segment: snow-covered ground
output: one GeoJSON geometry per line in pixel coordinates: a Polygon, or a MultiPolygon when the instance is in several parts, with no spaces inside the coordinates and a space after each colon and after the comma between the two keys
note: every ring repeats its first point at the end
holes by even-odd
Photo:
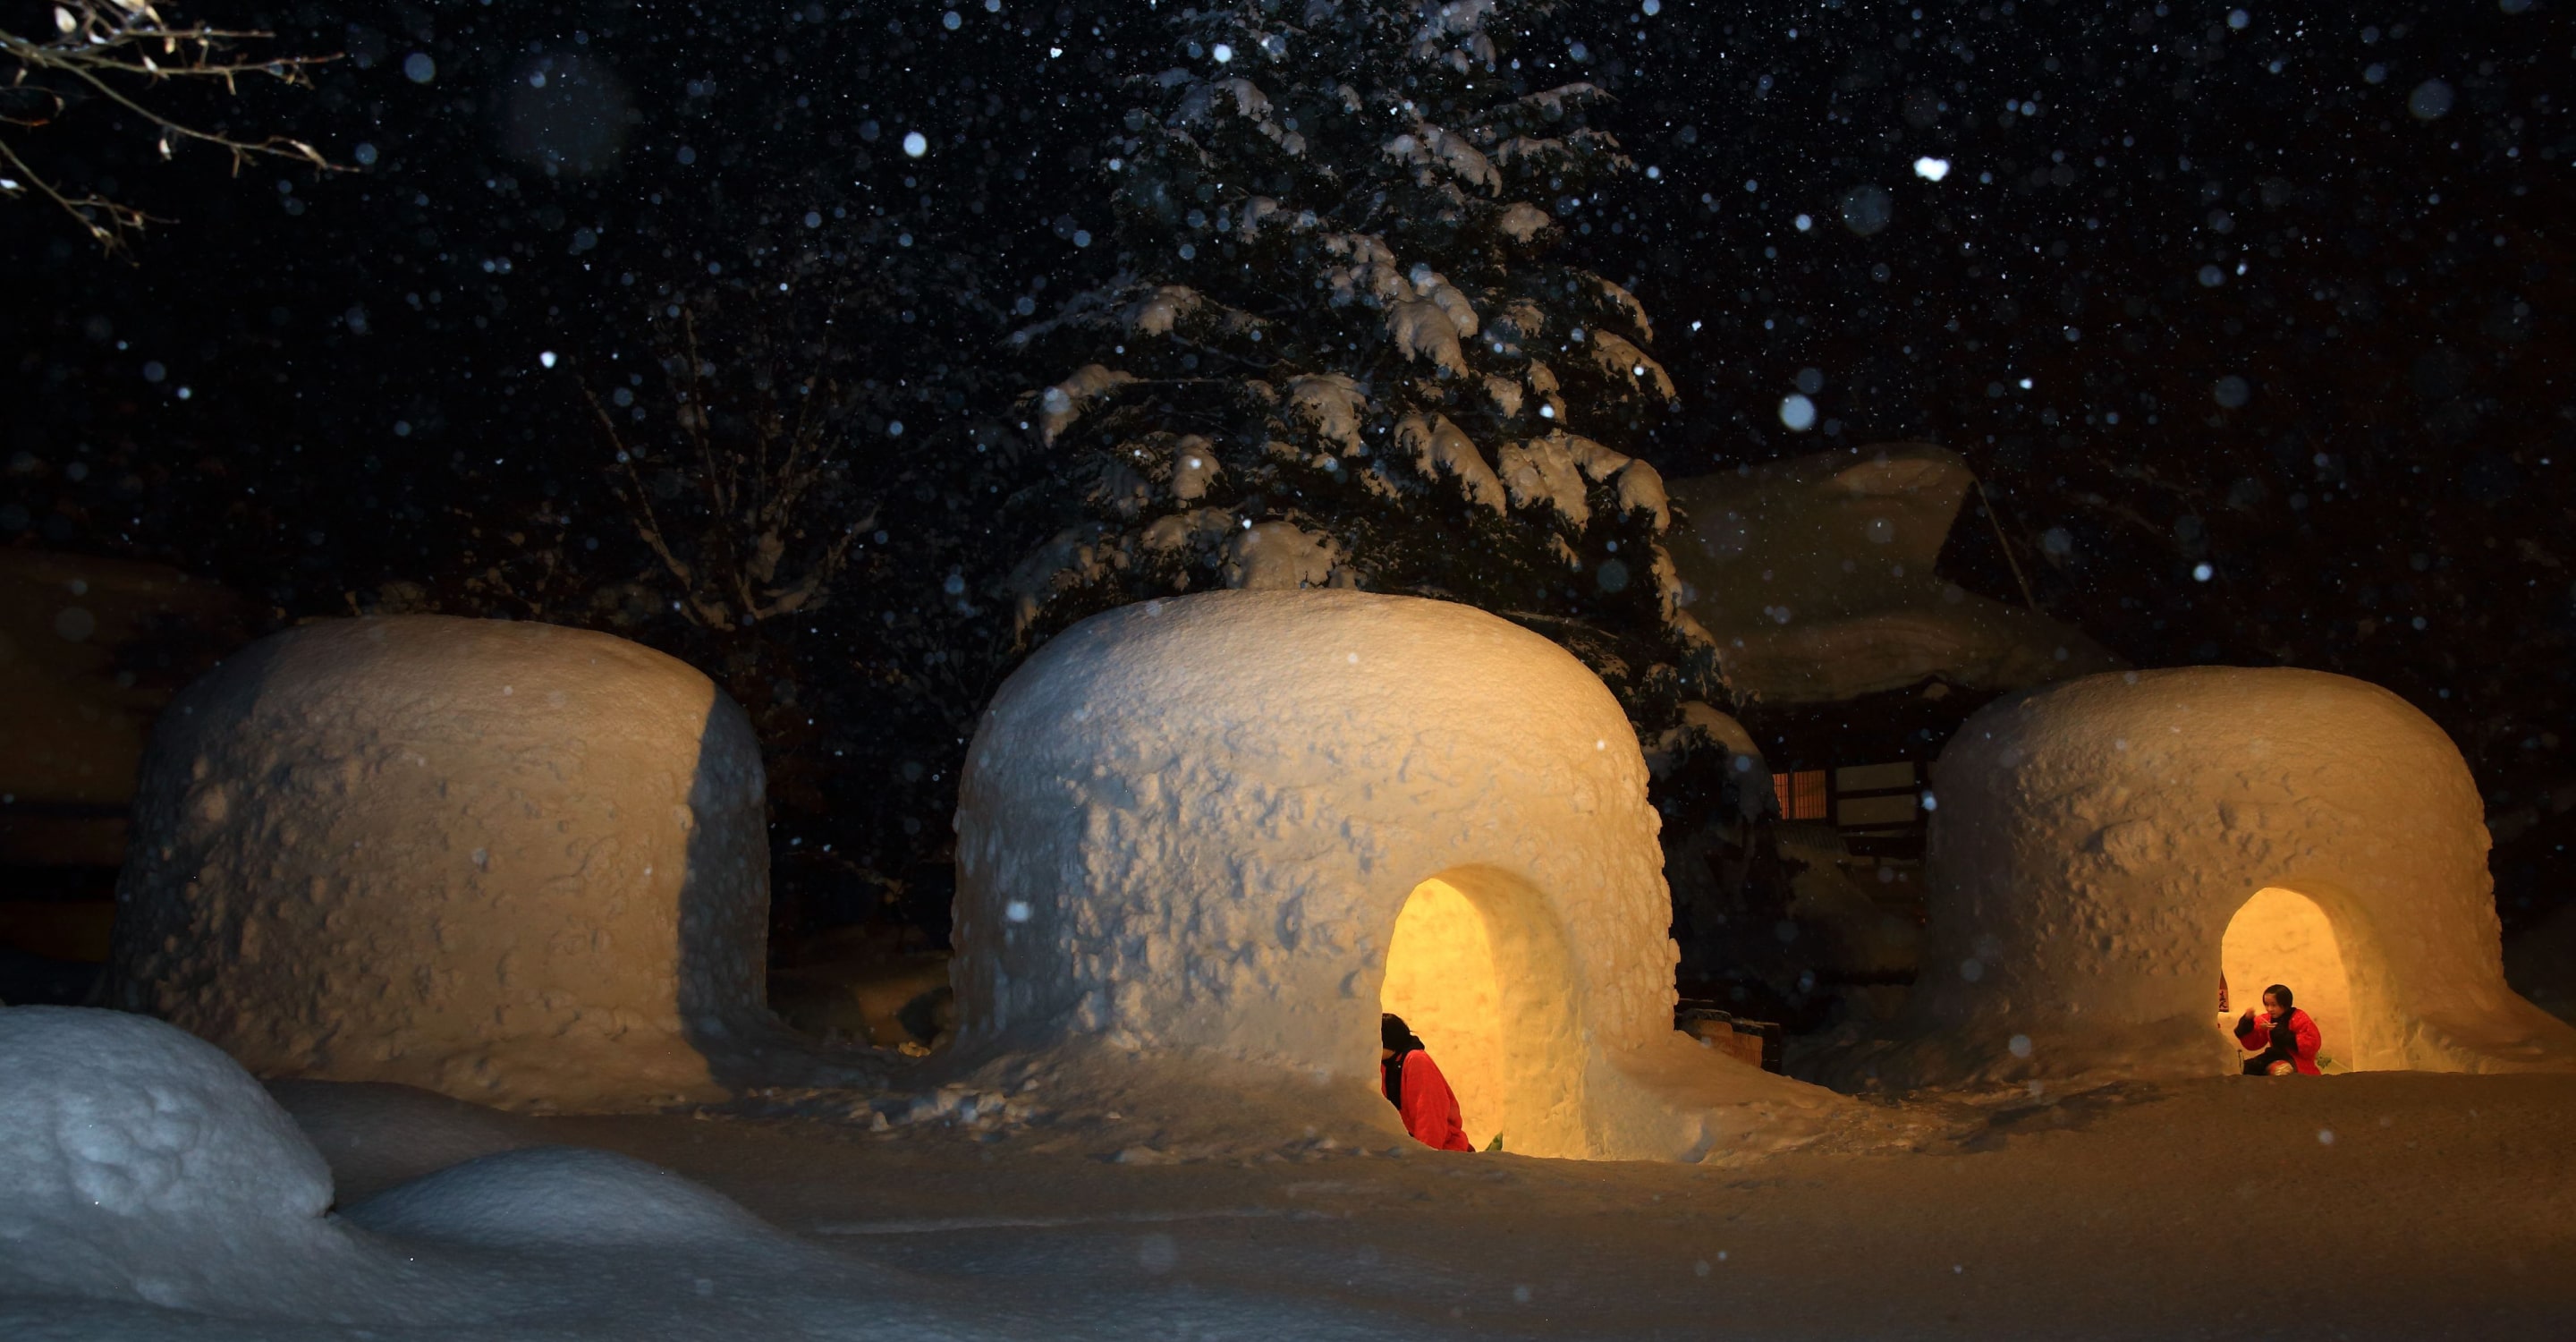
{"type": "MultiPolygon", "coordinates": [[[[2575,1077],[2368,1073],[2290,1082],[2238,1078],[1880,1106],[1839,1139],[1725,1168],[1328,1147],[1299,1133],[1211,1160],[1118,1160],[1136,1134],[1088,1121],[955,1122],[957,1107],[898,1124],[702,1113],[542,1119],[504,1116],[402,1088],[288,1084],[275,1092],[330,1165],[338,1213],[316,1218],[294,1148],[205,1055],[184,1050],[123,1121],[103,1102],[116,1088],[79,1081],[0,1099],[11,1142],[0,1169],[0,1336],[11,1339],[238,1338],[1301,1338],[1426,1337],[1805,1338],[2564,1337],[2576,1312],[2575,1077]],[[117,1276],[131,1252],[219,1266],[157,1304],[117,1276]],[[104,1192],[112,1215],[83,1225],[82,1197],[104,1192]],[[281,1174],[264,1192],[246,1154],[281,1174]]],[[[824,1096],[798,1095],[774,1109],[829,1113],[824,1096]]]]}

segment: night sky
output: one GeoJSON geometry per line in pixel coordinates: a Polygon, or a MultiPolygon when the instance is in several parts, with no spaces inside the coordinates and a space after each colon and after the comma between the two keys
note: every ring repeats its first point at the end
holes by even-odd
{"type": "MultiPolygon", "coordinates": [[[[457,3],[191,7],[172,16],[273,31],[275,53],[346,53],[305,89],[160,87],[147,100],[192,123],[310,139],[342,172],[183,148],[167,166],[133,115],[92,100],[8,139],[38,169],[161,218],[116,257],[40,201],[0,202],[1,544],[149,558],[224,580],[269,610],[269,623],[398,607],[603,626],[689,657],[743,698],[771,740],[784,899],[820,921],[894,901],[933,920],[959,730],[1010,663],[989,590],[1039,539],[1007,504],[1033,477],[1013,400],[1062,374],[1014,362],[1006,333],[1117,267],[1102,154],[1138,97],[1124,81],[1183,59],[1146,5],[457,3]],[[644,440],[673,432],[667,354],[686,318],[736,414],[778,393],[770,368],[830,379],[847,448],[812,506],[869,519],[835,599],[811,617],[716,633],[669,615],[619,490],[664,487],[618,471],[605,425],[644,440]]],[[[2299,664],[2385,684],[2450,731],[2489,797],[2500,907],[2509,928],[2565,899],[2576,593],[2576,261],[2563,230],[2576,205],[2576,27],[2552,0],[2401,5],[1705,4],[1567,4],[1516,52],[1535,86],[1589,79],[1616,97],[1601,117],[1642,171],[1550,207],[1575,233],[1564,252],[1638,294],[1682,399],[1647,451],[1668,477],[1876,441],[1930,440],[1966,455],[1996,508],[1961,518],[1943,571],[1990,597],[2022,599],[2001,547],[2011,545],[2039,606],[2138,664],[2299,664]]],[[[36,32],[44,7],[16,5],[0,25],[36,32]]]]}

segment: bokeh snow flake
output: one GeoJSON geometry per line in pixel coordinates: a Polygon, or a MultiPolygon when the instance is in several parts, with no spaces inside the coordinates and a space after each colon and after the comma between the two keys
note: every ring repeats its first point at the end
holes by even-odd
{"type": "Polygon", "coordinates": [[[1845,226],[1857,236],[1871,236],[1885,229],[1893,219],[1893,197],[1884,187],[1864,183],[1848,190],[1839,202],[1840,213],[1845,226]]]}

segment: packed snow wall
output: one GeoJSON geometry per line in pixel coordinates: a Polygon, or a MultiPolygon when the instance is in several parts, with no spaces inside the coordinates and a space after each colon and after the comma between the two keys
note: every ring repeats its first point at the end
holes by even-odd
{"type": "Polygon", "coordinates": [[[1474,912],[1429,925],[1475,925],[1478,990],[1495,998],[1482,1032],[1492,1115],[1469,1118],[1518,1153],[1579,1157],[1696,1159],[1760,1144],[1827,1111],[1830,1095],[1711,1055],[1674,1030],[1671,921],[1642,753],[1618,702],[1587,668],[1547,639],[1468,606],[1334,589],[1327,592],[1214,592],[1132,605],[1085,621],[1052,640],[1006,683],[980,724],[961,783],[955,936],[962,1051],[1202,1057],[1313,1079],[1378,1106],[1378,1017],[1399,915],[1420,887],[1445,887],[1474,912]]]}
{"type": "Polygon", "coordinates": [[[767,857],[761,761],[746,715],[706,677],[670,657],[607,635],[530,623],[410,616],[333,621],[292,630],[248,647],[181,692],[158,722],[144,763],[110,966],[111,1002],[162,1017],[220,1046],[258,1074],[410,1083],[485,1103],[584,1110],[722,1093],[709,1057],[768,1028],[763,1002],[767,857]]]}
{"type": "Polygon", "coordinates": [[[2267,982],[2285,981],[2325,1033],[2324,1053],[2352,1068],[2490,1071],[2576,1067],[2576,1030],[2536,1009],[2505,986],[2480,795],[2460,754],[2437,725],[2392,693],[2362,681],[2302,669],[2205,667],[2098,675],[2001,700],[1968,719],[1936,764],[1928,866],[1929,921],[1921,970],[1897,1048],[1855,1050],[1827,1071],[1834,1084],[1905,1087],[2075,1076],[2205,1075],[2236,1070],[2237,1051],[2218,1011],[2222,973],[2231,969],[2231,1014],[2256,1004],[2267,982]]]}

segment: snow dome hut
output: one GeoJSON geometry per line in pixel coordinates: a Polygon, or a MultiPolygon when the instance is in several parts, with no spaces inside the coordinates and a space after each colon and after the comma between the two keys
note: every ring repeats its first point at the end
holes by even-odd
{"type": "Polygon", "coordinates": [[[706,677],[664,654],[603,634],[530,623],[409,616],[332,621],[291,630],[248,647],[184,690],[159,719],[145,758],[109,971],[112,1004],[162,1017],[223,1048],[256,1074],[407,1083],[486,1103],[580,1109],[720,1093],[709,1056],[769,1028],[763,1005],[767,857],[761,760],[746,715],[706,677]]]}
{"type": "Polygon", "coordinates": [[[2439,727],[2396,695],[2366,682],[2303,669],[2205,667],[2097,675],[1999,700],[1968,719],[1935,766],[1925,955],[1898,1047],[1849,1055],[1831,1079],[1903,1087],[2075,1076],[2173,1076],[2237,1071],[2231,1021],[2273,983],[2285,983],[2321,1027],[2324,1057],[2344,1069],[2503,1071],[2576,1067],[2576,1032],[2505,986],[2480,795],[2461,756],[2439,727]]]}
{"type": "Polygon", "coordinates": [[[1645,764],[1621,705],[1586,667],[1547,639],[1470,606],[1328,589],[1213,592],[1132,605],[1082,622],[1050,641],[1004,685],[978,729],[961,783],[954,967],[964,1054],[1204,1060],[1210,1073],[1297,1076],[1352,1113],[1393,1112],[1377,1094],[1380,1010],[1404,1014],[1454,1084],[1475,1144],[1544,1156],[1697,1160],[1772,1143],[1835,1103],[1826,1093],[1717,1056],[1673,1029],[1675,953],[1645,764]]]}

